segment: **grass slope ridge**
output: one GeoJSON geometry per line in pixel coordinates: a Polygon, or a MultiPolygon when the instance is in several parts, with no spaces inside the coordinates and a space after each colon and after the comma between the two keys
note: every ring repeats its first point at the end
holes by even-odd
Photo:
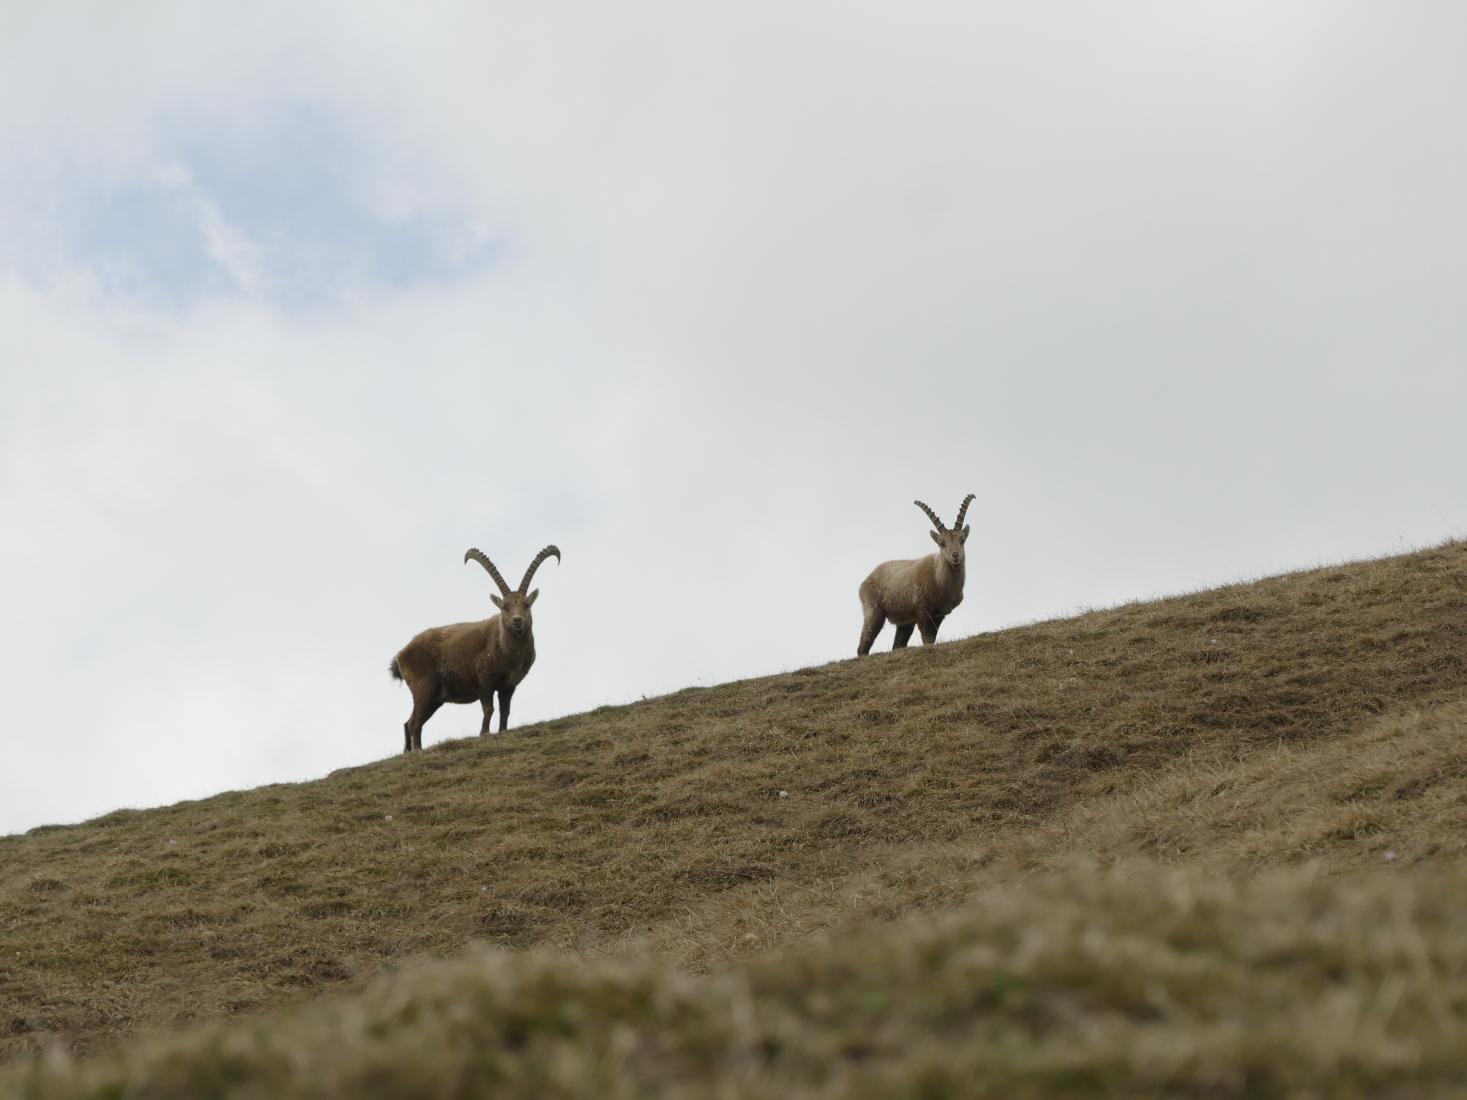
{"type": "MultiPolygon", "coordinates": [[[[274,1009],[327,990],[355,989],[408,956],[457,954],[474,942],[659,959],[660,964],[716,968],[811,930],[869,916],[890,919],[957,901],[985,883],[1046,868],[1100,836],[1153,861],[1232,850],[1241,866],[1281,856],[1232,844],[1250,828],[1246,812],[1230,828],[1173,811],[1228,796],[1216,784],[1265,752],[1302,753],[1415,731],[1436,755],[1415,794],[1396,800],[1389,746],[1379,751],[1379,775],[1354,793],[1307,787],[1321,817],[1363,814],[1353,801],[1394,799],[1370,826],[1331,825],[1289,852],[1365,860],[1394,823],[1408,827],[1416,805],[1440,814],[1460,813],[1461,760],[1446,737],[1467,681],[1467,546],[1456,543],[1403,557],[1316,571],[673,696],[527,727],[498,739],[460,741],[299,786],[272,787],[0,840],[0,1055],[14,1057],[58,1041],[78,1050],[197,1019],[274,1009]],[[1151,806],[1150,832],[1136,832],[1134,807],[1151,806]]],[[[1447,842],[1433,854],[1414,846],[1410,859],[1444,859],[1460,849],[1447,842]]]]}
{"type": "Polygon", "coordinates": [[[1326,877],[1307,869],[1277,871],[1237,885],[1195,869],[1130,863],[1104,873],[1085,866],[988,892],[961,912],[824,944],[716,976],[683,976],[652,964],[585,964],[545,954],[483,956],[413,970],[342,1003],[323,1003],[258,1026],[213,1027],[80,1066],[59,1060],[10,1079],[14,1095],[34,1100],[86,1097],[505,1097],[1183,1096],[1209,1097],[1458,1095],[1467,1082],[1467,931],[1459,917],[1467,870],[1409,877],[1326,877]]]}
{"type": "Polygon", "coordinates": [[[1355,731],[1305,744],[1280,744],[1226,763],[1184,760],[1109,796],[1089,800],[1033,825],[984,829],[960,841],[899,847],[879,852],[841,876],[807,885],[773,884],[712,896],[636,945],[639,955],[711,963],[726,956],[730,931],[766,946],[789,946],[817,932],[959,906],[990,885],[1021,882],[1086,861],[1098,866],[1142,862],[1193,869],[1217,876],[1244,877],[1264,870],[1308,866],[1316,873],[1394,872],[1460,865],[1467,854],[1467,704],[1451,703],[1372,719],[1355,731]]]}

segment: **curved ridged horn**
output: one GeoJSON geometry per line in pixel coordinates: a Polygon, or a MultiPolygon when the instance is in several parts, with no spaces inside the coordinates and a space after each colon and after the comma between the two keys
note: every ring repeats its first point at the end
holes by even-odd
{"type": "Polygon", "coordinates": [[[970,504],[975,498],[975,494],[970,493],[965,497],[960,506],[954,526],[954,530],[959,530],[963,527],[965,514],[970,504]]]}
{"type": "Polygon", "coordinates": [[[533,575],[546,558],[554,556],[559,564],[561,557],[558,547],[552,544],[547,546],[540,551],[532,561],[527,569],[518,591],[522,595],[526,594],[533,575]]]}
{"type": "Polygon", "coordinates": [[[471,560],[479,562],[489,574],[501,590],[501,595],[507,598],[511,594],[511,590],[498,570],[487,556],[476,548],[471,548],[465,553],[464,560],[465,564],[471,560]]]}
{"type": "Polygon", "coordinates": [[[937,530],[944,533],[948,530],[934,511],[926,504],[919,500],[913,501],[929,518],[937,530]]]}

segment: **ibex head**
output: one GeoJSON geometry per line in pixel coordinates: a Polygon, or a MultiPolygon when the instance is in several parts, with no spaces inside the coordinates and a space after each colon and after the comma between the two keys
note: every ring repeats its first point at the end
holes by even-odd
{"type": "Polygon", "coordinates": [[[549,545],[540,551],[528,567],[517,590],[511,590],[492,561],[477,548],[471,548],[465,553],[464,561],[474,560],[480,563],[499,587],[501,595],[490,595],[491,600],[501,613],[501,621],[516,637],[524,637],[532,632],[531,607],[539,595],[538,589],[525,594],[533,575],[547,557],[554,556],[558,562],[562,559],[557,546],[549,545]]]}
{"type": "Polygon", "coordinates": [[[929,518],[935,529],[929,533],[942,555],[951,567],[958,568],[964,564],[965,556],[964,545],[971,529],[963,523],[966,512],[975,495],[970,493],[963,500],[958,511],[955,523],[951,529],[947,528],[932,509],[921,500],[913,501],[929,518]]]}

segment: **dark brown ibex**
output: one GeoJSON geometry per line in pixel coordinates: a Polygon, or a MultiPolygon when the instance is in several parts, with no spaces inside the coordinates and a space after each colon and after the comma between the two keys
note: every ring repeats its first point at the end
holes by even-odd
{"type": "Polygon", "coordinates": [[[548,556],[561,557],[556,545],[544,547],[529,566],[518,589],[512,591],[490,559],[475,547],[468,550],[463,561],[478,560],[498,586],[502,595],[490,597],[500,613],[486,620],[431,628],[419,633],[394,658],[388,671],[410,687],[414,707],[405,727],[404,753],[421,748],[421,728],[443,703],[470,703],[478,700],[484,709],[480,735],[488,734],[493,714],[493,697],[497,691],[500,710],[499,733],[507,730],[512,694],[528,673],[535,659],[531,609],[539,589],[525,594],[534,573],[548,556]]]}
{"type": "Polygon", "coordinates": [[[965,543],[969,534],[964,518],[969,505],[975,497],[970,493],[962,500],[953,529],[948,529],[930,507],[919,500],[914,502],[930,519],[936,530],[929,533],[939,549],[937,553],[919,559],[888,561],[876,567],[859,587],[864,620],[857,651],[859,656],[868,654],[875,639],[889,619],[896,627],[893,649],[906,647],[915,625],[920,631],[924,645],[935,642],[938,629],[946,616],[962,602],[965,577],[965,543]]]}

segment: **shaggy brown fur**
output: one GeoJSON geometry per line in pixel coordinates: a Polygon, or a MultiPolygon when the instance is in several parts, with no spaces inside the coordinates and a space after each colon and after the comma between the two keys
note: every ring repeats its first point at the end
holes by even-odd
{"type": "Polygon", "coordinates": [[[549,555],[561,560],[557,546],[545,547],[530,564],[518,589],[511,591],[492,562],[476,548],[466,552],[464,561],[478,560],[499,587],[503,597],[490,595],[500,613],[486,620],[430,628],[418,634],[395,657],[389,667],[391,675],[408,683],[413,699],[413,710],[404,727],[404,753],[421,748],[421,728],[443,703],[482,703],[481,737],[489,733],[495,693],[499,698],[501,734],[507,729],[512,695],[535,661],[531,607],[540,593],[525,591],[537,568],[549,555]]]}
{"type": "Polygon", "coordinates": [[[970,493],[962,502],[953,528],[948,530],[929,506],[919,500],[913,502],[928,515],[936,530],[929,533],[939,548],[937,553],[919,559],[888,561],[876,567],[861,584],[859,594],[863,609],[863,625],[857,651],[858,656],[866,655],[888,619],[895,625],[894,649],[906,647],[914,627],[919,628],[924,646],[935,642],[938,629],[946,616],[962,602],[965,577],[965,542],[970,532],[963,519],[974,495],[970,493]]]}

